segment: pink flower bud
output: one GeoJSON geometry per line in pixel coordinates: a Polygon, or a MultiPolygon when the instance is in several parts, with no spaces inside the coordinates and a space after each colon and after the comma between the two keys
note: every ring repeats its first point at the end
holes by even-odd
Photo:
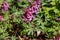
{"type": "Polygon", "coordinates": [[[0,15],[0,21],[4,21],[4,19],[2,15],[0,15]]]}
{"type": "Polygon", "coordinates": [[[33,2],[33,0],[28,0],[28,2],[33,2]]]}

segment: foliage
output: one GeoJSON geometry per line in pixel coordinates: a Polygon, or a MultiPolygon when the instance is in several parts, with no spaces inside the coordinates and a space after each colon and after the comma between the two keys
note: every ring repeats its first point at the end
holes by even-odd
{"type": "Polygon", "coordinates": [[[3,0],[1,0],[0,3],[0,10],[1,8],[0,12],[1,10],[0,15],[3,15],[4,19],[4,21],[1,21],[0,19],[0,39],[3,39],[9,37],[7,36],[12,36],[12,38],[12,40],[15,40],[16,35],[25,36],[23,35],[28,35],[30,37],[35,38],[36,37],[36,33],[34,33],[38,30],[42,32],[42,35],[45,34],[45,37],[49,38],[53,36],[57,36],[56,35],[60,29],[60,0],[41,0],[41,4],[39,10],[39,14],[35,15],[35,18],[31,19],[33,20],[31,21],[27,24],[26,22],[22,20],[21,16],[23,15],[25,11],[23,11],[27,9],[25,8],[27,8],[32,4],[26,0],[24,0],[21,2],[20,2],[16,0],[6,0],[7,3],[8,1],[9,6],[9,8],[5,13],[4,9],[3,11],[1,7],[3,3],[3,0]],[[13,36],[11,35],[15,35],[13,36]]]}

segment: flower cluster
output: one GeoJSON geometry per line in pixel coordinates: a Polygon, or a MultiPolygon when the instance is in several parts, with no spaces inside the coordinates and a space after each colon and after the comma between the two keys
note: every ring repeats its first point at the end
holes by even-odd
{"type": "Polygon", "coordinates": [[[35,16],[34,15],[38,14],[38,12],[40,5],[40,0],[36,0],[36,3],[32,3],[31,6],[26,9],[24,15],[23,15],[26,20],[26,23],[29,23],[35,16]]]}
{"type": "Polygon", "coordinates": [[[7,11],[9,7],[9,5],[5,0],[2,5],[2,9],[5,11],[7,11]]]}
{"type": "Polygon", "coordinates": [[[56,40],[60,40],[60,34],[57,34],[56,39],[56,40]]]}

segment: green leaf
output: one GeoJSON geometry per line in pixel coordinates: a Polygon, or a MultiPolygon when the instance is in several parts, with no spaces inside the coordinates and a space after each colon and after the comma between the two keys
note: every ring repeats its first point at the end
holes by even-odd
{"type": "Polygon", "coordinates": [[[14,36],[12,36],[12,40],[16,40],[16,37],[14,36]]]}
{"type": "Polygon", "coordinates": [[[1,7],[4,0],[0,0],[0,9],[1,7]]]}

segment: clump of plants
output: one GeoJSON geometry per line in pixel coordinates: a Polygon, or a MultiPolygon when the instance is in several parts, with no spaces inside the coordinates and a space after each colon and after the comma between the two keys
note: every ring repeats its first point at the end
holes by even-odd
{"type": "Polygon", "coordinates": [[[37,40],[37,39],[42,40],[40,39],[45,40],[49,38],[57,38],[56,34],[57,36],[57,34],[60,35],[59,31],[60,33],[60,0],[1,0],[0,3],[0,40],[5,40],[9,39],[14,40],[21,40],[22,39],[27,40],[31,39],[30,40],[36,39],[37,40]]]}

